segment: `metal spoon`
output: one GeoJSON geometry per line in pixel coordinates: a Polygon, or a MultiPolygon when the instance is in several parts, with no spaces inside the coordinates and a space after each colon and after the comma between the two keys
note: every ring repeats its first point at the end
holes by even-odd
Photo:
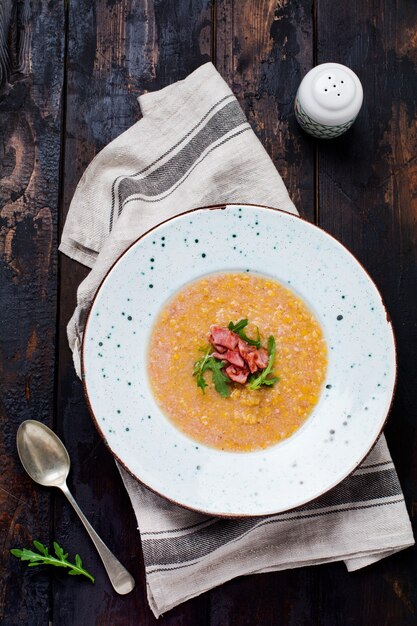
{"type": "Polygon", "coordinates": [[[66,481],[70,468],[70,461],[68,453],[63,443],[53,431],[38,421],[32,420],[26,420],[20,426],[17,433],[17,450],[24,469],[35,482],[48,487],[53,486],[59,488],[65,495],[78,515],[94,544],[97,550],[113,586],[116,592],[120,594],[127,594],[134,588],[135,582],[133,578],[107,547],[92,527],[76,503],[67,486],[66,481]]]}

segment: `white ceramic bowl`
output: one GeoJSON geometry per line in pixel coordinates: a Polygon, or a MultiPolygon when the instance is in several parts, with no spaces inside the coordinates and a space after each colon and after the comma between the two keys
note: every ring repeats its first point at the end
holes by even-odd
{"type": "Polygon", "coordinates": [[[351,473],[369,452],[381,432],[391,404],[396,378],[395,346],[392,328],[379,292],[363,268],[340,243],[317,227],[296,216],[273,209],[249,205],[229,205],[197,209],[172,218],[145,234],[120,257],[102,282],[90,310],[84,335],[82,364],[85,390],[95,423],[114,455],[132,475],[157,493],[180,505],[213,515],[238,516],[266,515],[288,510],[308,502],[329,490],[351,473]],[[206,274],[222,271],[248,271],[267,275],[290,287],[303,298],[319,319],[327,340],[329,361],[325,386],[313,413],[292,437],[266,450],[247,453],[226,452],[200,445],[179,431],[158,407],[150,390],[147,372],[147,347],[154,320],[171,295],[186,284],[206,274]]]}

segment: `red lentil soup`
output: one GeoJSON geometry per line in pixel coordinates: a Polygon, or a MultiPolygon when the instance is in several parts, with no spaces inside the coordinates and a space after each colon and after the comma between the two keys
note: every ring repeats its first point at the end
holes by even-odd
{"type": "MultiPolygon", "coordinates": [[[[277,281],[255,274],[235,272],[209,275],[187,285],[173,296],[159,314],[151,335],[148,359],[148,372],[154,396],[162,411],[179,429],[197,442],[223,450],[234,451],[252,451],[269,447],[291,436],[307,419],[317,402],[325,379],[327,364],[327,350],[323,332],[315,316],[300,297],[277,281]],[[280,378],[274,385],[252,390],[246,385],[231,383],[229,397],[222,397],[210,383],[204,391],[197,386],[193,371],[194,364],[208,345],[207,336],[212,325],[227,326],[230,321],[236,322],[245,317],[250,321],[245,330],[248,336],[255,336],[258,326],[263,347],[271,334],[276,340],[276,353],[272,373],[280,378]]],[[[206,382],[211,383],[210,374],[206,382]]]]}

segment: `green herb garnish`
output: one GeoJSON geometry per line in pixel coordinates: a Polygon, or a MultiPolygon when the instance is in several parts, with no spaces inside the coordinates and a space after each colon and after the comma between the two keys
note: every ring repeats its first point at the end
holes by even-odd
{"type": "Polygon", "coordinates": [[[94,577],[82,567],[82,562],[81,558],[77,553],[75,556],[75,564],[70,563],[67,559],[68,555],[60,546],[57,542],[53,542],[54,549],[56,557],[49,554],[48,548],[38,541],[34,540],[33,543],[38,552],[35,552],[30,549],[11,549],[10,552],[22,561],[29,561],[28,566],[31,567],[41,565],[50,565],[60,567],[69,568],[68,575],[84,575],[94,583],[94,577]]]}
{"type": "Polygon", "coordinates": [[[271,386],[279,380],[279,377],[274,376],[276,377],[266,378],[271,372],[274,363],[276,350],[275,338],[271,335],[268,339],[267,347],[268,351],[269,358],[267,367],[257,376],[251,379],[248,385],[249,389],[253,390],[257,390],[263,385],[271,386]]]}
{"type": "Polygon", "coordinates": [[[213,383],[216,390],[222,397],[230,397],[230,390],[229,386],[231,381],[221,370],[225,366],[225,362],[215,359],[210,353],[211,348],[209,348],[201,359],[198,360],[194,365],[193,376],[196,376],[197,384],[205,394],[205,388],[208,386],[205,380],[204,375],[207,370],[211,370],[212,374],[213,383]]]}
{"type": "Polygon", "coordinates": [[[197,386],[201,388],[204,394],[205,392],[205,388],[208,386],[204,378],[204,374],[207,368],[207,361],[211,358],[210,355],[211,348],[206,349],[208,350],[203,349],[204,355],[199,360],[194,363],[193,376],[196,376],[197,386]]]}
{"type": "Polygon", "coordinates": [[[258,350],[261,346],[260,335],[258,326],[256,327],[257,333],[257,338],[255,339],[249,338],[246,334],[244,330],[248,323],[248,319],[241,319],[235,324],[231,321],[228,325],[228,329],[235,333],[242,339],[250,345],[256,346],[258,350]]]}

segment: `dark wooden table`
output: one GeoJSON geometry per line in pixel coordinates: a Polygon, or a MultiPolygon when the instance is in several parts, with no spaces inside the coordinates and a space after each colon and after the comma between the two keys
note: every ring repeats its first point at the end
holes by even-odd
{"type": "MultiPolygon", "coordinates": [[[[139,119],[138,95],[181,79],[210,58],[235,92],[251,124],[279,170],[300,213],[337,237],[355,254],[376,281],[391,312],[398,342],[399,375],[395,401],[386,432],[412,519],[417,513],[417,137],[416,114],[417,84],[417,3],[413,0],[110,0],[0,0],[0,451],[0,533],[2,548],[0,587],[0,623],[5,625],[108,626],[144,626],[157,623],[147,605],[140,542],[130,504],[112,459],[93,427],[67,345],[65,328],[75,304],[76,289],[88,270],[57,253],[57,244],[73,191],[85,168],[101,148],[139,119]],[[36,486],[24,473],[16,456],[15,435],[20,421],[29,418],[39,419],[55,429],[67,445],[73,464],[69,485],[89,520],[139,581],[134,592],[124,598],[113,593],[97,555],[78,520],[60,495],[36,486]],[[342,139],[318,142],[302,133],[293,116],[293,99],[301,78],[315,63],[335,61],[349,65],[361,78],[365,94],[364,106],[354,126],[342,139]],[[9,555],[9,548],[27,546],[35,537],[49,544],[55,538],[72,554],[78,550],[97,578],[95,586],[60,572],[30,569],[9,555]]],[[[417,624],[417,550],[413,548],[350,575],[341,563],[236,579],[169,612],[159,623],[184,626],[301,625],[373,625],[404,626],[417,624]]]]}

